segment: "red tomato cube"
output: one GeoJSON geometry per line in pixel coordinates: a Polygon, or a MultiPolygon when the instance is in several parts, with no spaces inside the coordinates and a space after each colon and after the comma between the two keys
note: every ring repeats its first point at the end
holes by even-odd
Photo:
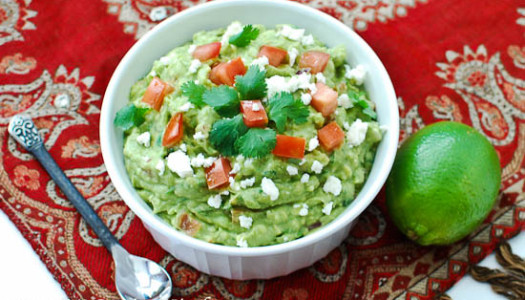
{"type": "Polygon", "coordinates": [[[221,49],[221,43],[219,42],[215,42],[207,44],[198,46],[193,53],[193,58],[198,59],[202,62],[203,62],[210,59],[218,57],[221,49]]]}
{"type": "Polygon", "coordinates": [[[229,185],[229,179],[230,175],[231,167],[230,163],[228,159],[223,157],[218,158],[209,168],[206,168],[206,178],[207,184],[209,189],[216,189],[226,187],[229,185]]]}
{"type": "Polygon", "coordinates": [[[172,116],[165,129],[162,141],[162,146],[169,148],[174,146],[182,140],[183,136],[183,113],[179,112],[172,116]]]}
{"type": "Polygon", "coordinates": [[[326,151],[331,151],[337,148],[342,144],[344,140],[344,136],[345,136],[343,131],[335,121],[333,121],[319,130],[318,131],[318,138],[321,145],[326,151]]]}
{"type": "Polygon", "coordinates": [[[338,93],[333,89],[322,83],[317,83],[316,85],[317,89],[316,93],[312,95],[311,105],[319,112],[325,117],[331,115],[336,110],[338,103],[337,99],[338,93]]]}
{"type": "Polygon", "coordinates": [[[239,57],[225,63],[220,63],[211,69],[209,77],[212,82],[218,85],[225,84],[231,86],[235,83],[235,76],[240,75],[244,75],[246,72],[246,68],[241,58],[239,57]]]}
{"type": "Polygon", "coordinates": [[[155,110],[159,111],[163,103],[165,96],[173,91],[173,87],[167,83],[163,81],[157,77],[154,77],[150,83],[143,96],[142,101],[150,105],[155,110]]]}
{"type": "Polygon", "coordinates": [[[265,45],[260,48],[259,54],[258,52],[258,57],[265,56],[268,58],[269,64],[275,67],[277,67],[283,63],[286,58],[287,54],[288,55],[287,51],[280,48],[265,45]]]}
{"type": "Polygon", "coordinates": [[[331,56],[327,53],[318,51],[309,51],[304,53],[303,53],[300,59],[299,64],[299,68],[310,68],[310,72],[314,74],[324,71],[331,56]]]}
{"type": "Polygon", "coordinates": [[[262,101],[256,100],[252,100],[250,101],[241,101],[241,111],[243,115],[243,121],[247,127],[265,127],[268,122],[268,118],[264,107],[261,102],[262,101]]]}
{"type": "Polygon", "coordinates": [[[302,159],[304,156],[306,141],[304,138],[276,134],[276,145],[272,153],[277,156],[289,158],[293,158],[302,159]]]}

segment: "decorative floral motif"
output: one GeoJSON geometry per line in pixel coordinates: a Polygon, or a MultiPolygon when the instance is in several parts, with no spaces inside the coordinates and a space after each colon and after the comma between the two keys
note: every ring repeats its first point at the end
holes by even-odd
{"type": "Polygon", "coordinates": [[[100,146],[98,142],[94,141],[95,142],[90,142],[89,137],[85,136],[81,136],[80,138],[76,139],[72,139],[68,141],[66,145],[62,146],[62,157],[65,158],[89,157],[97,156],[100,152],[100,146]]]}
{"type": "Polygon", "coordinates": [[[264,289],[264,281],[260,280],[240,281],[231,280],[225,279],[221,279],[217,277],[212,277],[212,282],[215,287],[220,293],[224,297],[227,299],[236,300],[258,300],[262,296],[264,289]]]}
{"type": "Polygon", "coordinates": [[[322,282],[335,282],[339,280],[345,272],[346,270],[348,258],[348,252],[346,247],[343,243],[342,245],[332,251],[325,257],[319,261],[309,268],[309,271],[313,274],[315,278],[322,282]]]}
{"type": "Polygon", "coordinates": [[[27,8],[30,6],[32,0],[4,0],[0,2],[0,46],[11,41],[23,41],[24,39],[20,31],[25,30],[35,30],[36,26],[28,20],[36,15],[36,12],[27,8]]]}
{"type": "MultiPolygon", "coordinates": [[[[173,294],[181,296],[187,296],[191,294],[201,290],[209,281],[209,276],[196,270],[190,266],[175,260],[171,255],[168,255],[161,260],[160,264],[170,272],[173,279],[174,286],[173,287],[173,294]]],[[[204,296],[202,299],[208,300],[204,296]]],[[[209,299],[215,299],[214,297],[209,299]]]]}
{"type": "Polygon", "coordinates": [[[463,118],[458,104],[454,102],[446,95],[442,95],[441,97],[433,96],[429,96],[425,99],[425,103],[427,107],[433,111],[433,114],[436,119],[443,119],[451,121],[462,122],[463,118]]]}
{"type": "Polygon", "coordinates": [[[36,67],[36,61],[33,57],[28,57],[24,59],[21,53],[17,53],[11,56],[4,56],[0,62],[0,73],[8,74],[11,73],[20,75],[29,73],[29,72],[36,67]]]}
{"type": "Polygon", "coordinates": [[[25,165],[17,165],[14,170],[14,178],[13,182],[19,187],[26,188],[30,190],[35,190],[39,189],[40,185],[39,179],[40,175],[37,170],[27,168],[25,165]]]}
{"type": "Polygon", "coordinates": [[[519,68],[524,69],[525,67],[525,47],[520,48],[520,47],[516,45],[512,45],[510,46],[509,46],[507,51],[509,56],[513,59],[514,65],[519,68]]]}
{"type": "Polygon", "coordinates": [[[285,289],[282,295],[282,300],[304,300],[308,299],[308,291],[302,288],[295,288],[297,289],[292,288],[288,288],[286,289],[285,289]]]}
{"type": "Polygon", "coordinates": [[[400,138],[399,145],[401,145],[407,138],[418,130],[424,127],[424,124],[419,112],[419,105],[417,104],[414,105],[409,109],[406,108],[403,100],[400,96],[398,99],[398,104],[400,116],[400,135],[399,133],[400,138]]]}
{"type": "Polygon", "coordinates": [[[363,214],[361,214],[356,224],[351,231],[346,241],[351,245],[360,246],[364,246],[372,244],[378,241],[383,235],[385,231],[386,226],[386,222],[380,209],[375,205],[370,205],[367,209],[363,214]]]}

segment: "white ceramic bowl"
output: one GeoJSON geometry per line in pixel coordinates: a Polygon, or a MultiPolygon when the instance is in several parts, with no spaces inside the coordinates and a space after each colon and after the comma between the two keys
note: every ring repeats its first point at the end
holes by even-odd
{"type": "Polygon", "coordinates": [[[205,273],[232,279],[270,278],[287,274],[310,265],[326,255],[343,241],[359,215],[373,200],[383,185],[392,166],[398,144],[398,109],[395,93],[390,79],[383,65],[373,51],[359,36],[346,26],[332,17],[304,5],[293,2],[274,0],[232,0],[209,2],[181,12],[159,24],[138,41],[128,52],[115,70],[105,93],[100,120],[100,136],[103,158],[110,177],[116,189],[126,203],[142,221],[158,243],[176,258],[205,273]],[[113,120],[117,111],[127,104],[130,87],[151,69],[153,62],[174,48],[191,40],[194,32],[224,27],[236,19],[244,24],[262,24],[269,27],[279,24],[292,24],[305,29],[329,46],[344,45],[347,50],[347,61],[352,65],[363,64],[367,71],[365,85],[370,97],[377,105],[378,122],[388,129],[378,148],[371,172],[363,188],[356,198],[339,217],[313,234],[287,243],[263,247],[241,248],[212,244],[196,239],[176,230],[156,215],[139,196],[134,189],[125,170],[123,154],[123,132],[113,126],[113,120]]]}

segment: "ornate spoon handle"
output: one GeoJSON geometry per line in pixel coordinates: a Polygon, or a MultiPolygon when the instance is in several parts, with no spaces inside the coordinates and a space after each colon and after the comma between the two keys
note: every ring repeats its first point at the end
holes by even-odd
{"type": "Polygon", "coordinates": [[[121,246],[117,240],[108,228],[85,199],[66,176],[46,149],[35,125],[29,117],[22,115],[15,115],[10,121],[8,128],[9,134],[28,151],[34,155],[65,195],[72,203],[100,239],[106,248],[112,253],[112,249],[116,246],[121,246]]]}

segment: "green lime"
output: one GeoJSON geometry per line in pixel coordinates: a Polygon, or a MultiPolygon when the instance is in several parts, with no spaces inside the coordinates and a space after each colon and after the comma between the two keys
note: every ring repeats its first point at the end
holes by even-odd
{"type": "Polygon", "coordinates": [[[496,151],[487,139],[473,128],[463,124],[454,122],[438,122],[420,130],[404,142],[399,149],[386,186],[387,206],[390,216],[400,231],[417,243],[423,245],[445,245],[453,243],[465,237],[479,226],[490,212],[496,200],[501,180],[501,169],[496,151]]]}

